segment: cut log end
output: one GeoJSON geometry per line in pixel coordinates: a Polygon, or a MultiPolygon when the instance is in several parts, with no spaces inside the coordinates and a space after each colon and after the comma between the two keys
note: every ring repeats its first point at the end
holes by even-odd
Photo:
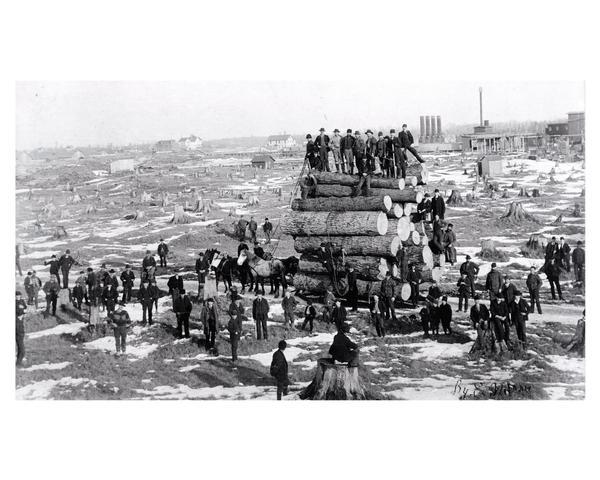
{"type": "Polygon", "coordinates": [[[383,197],[383,203],[388,212],[389,211],[390,211],[393,205],[393,203],[391,197],[387,195],[386,195],[384,196],[383,197]]]}

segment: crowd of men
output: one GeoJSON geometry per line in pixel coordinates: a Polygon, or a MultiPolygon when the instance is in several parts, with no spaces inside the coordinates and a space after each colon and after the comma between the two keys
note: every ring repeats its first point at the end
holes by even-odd
{"type": "Polygon", "coordinates": [[[407,151],[411,153],[420,163],[425,162],[414,147],[414,139],[412,134],[405,123],[398,135],[395,129],[391,129],[387,135],[380,131],[375,138],[373,130],[366,130],[364,137],[359,130],[347,129],[345,136],[341,136],[339,128],[334,129],[332,136],[327,135],[324,128],[320,128],[320,133],[313,139],[311,134],[306,135],[307,142],[305,159],[311,168],[320,171],[331,171],[330,158],[330,153],[334,163],[336,172],[363,175],[379,174],[385,177],[396,178],[405,178],[408,161],[407,151]]]}

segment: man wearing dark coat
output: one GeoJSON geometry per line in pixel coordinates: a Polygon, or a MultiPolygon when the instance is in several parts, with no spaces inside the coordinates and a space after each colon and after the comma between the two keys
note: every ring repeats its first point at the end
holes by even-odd
{"type": "Polygon", "coordinates": [[[526,345],[526,321],[528,320],[529,306],[525,300],[521,298],[521,291],[514,291],[514,299],[510,307],[510,312],[512,320],[516,327],[518,340],[524,345],[526,345]]]}
{"type": "Polygon", "coordinates": [[[287,344],[285,340],[281,340],[278,345],[278,350],[273,355],[270,370],[270,375],[276,379],[277,387],[277,400],[281,400],[283,395],[287,395],[288,393],[289,378],[288,369],[288,364],[284,354],[287,344]]]}
{"type": "Polygon", "coordinates": [[[465,273],[468,280],[472,296],[476,295],[475,294],[475,286],[474,282],[479,272],[479,268],[476,264],[471,261],[471,256],[466,254],[465,261],[460,267],[459,273],[465,273]]]}
{"type": "Polygon", "coordinates": [[[168,246],[167,245],[161,237],[159,244],[157,248],[157,252],[160,260],[160,267],[167,267],[167,257],[169,250],[168,246]]]}
{"type": "Polygon", "coordinates": [[[505,341],[504,345],[501,344],[501,351],[510,338],[510,312],[508,306],[502,297],[496,297],[490,303],[490,324],[492,324],[494,328],[496,339],[500,342],[505,341]]]}
{"type": "Polygon", "coordinates": [[[412,303],[413,307],[416,306],[419,299],[419,285],[421,282],[421,275],[416,269],[415,265],[411,263],[409,272],[407,276],[407,279],[411,288],[411,295],[410,299],[412,303]]]}
{"type": "Polygon", "coordinates": [[[439,192],[439,188],[434,190],[434,195],[431,201],[431,211],[433,219],[437,219],[442,220],[444,219],[445,211],[445,203],[439,192]]]}
{"type": "Polygon", "coordinates": [[[353,150],[354,152],[355,139],[352,135],[352,129],[347,129],[347,135],[341,139],[340,144],[340,150],[343,156],[342,165],[342,170],[345,174],[344,167],[347,167],[349,175],[354,175],[354,157],[353,150]]]}
{"type": "Polygon", "coordinates": [[[547,264],[551,259],[558,259],[559,257],[559,246],[556,241],[556,237],[552,237],[550,242],[547,244],[545,252],[545,260],[547,264]]]}
{"type": "Polygon", "coordinates": [[[58,282],[60,285],[60,275],[59,277],[60,264],[56,257],[57,256],[53,254],[50,260],[44,262],[44,265],[50,265],[50,269],[49,270],[50,276],[55,275],[58,282]]]}
{"type": "Polygon", "coordinates": [[[70,254],[70,250],[68,248],[60,258],[58,262],[63,276],[63,288],[68,288],[68,280],[69,272],[73,264],[80,265],[70,254]]]}
{"type": "Polygon", "coordinates": [[[540,303],[539,296],[540,289],[543,283],[539,275],[536,271],[536,267],[532,266],[529,274],[526,281],[526,284],[529,291],[530,299],[530,309],[529,313],[534,313],[534,307],[537,306],[538,314],[542,315],[542,311],[540,303]]]}
{"type": "Polygon", "coordinates": [[[168,292],[174,299],[175,291],[180,293],[184,290],[184,286],[183,279],[178,273],[176,273],[170,277],[167,283],[168,292]]]}
{"type": "Polygon", "coordinates": [[[260,258],[263,259],[265,254],[264,250],[258,242],[255,242],[254,247],[254,254],[260,258]]]}
{"type": "Polygon", "coordinates": [[[491,271],[487,274],[485,287],[489,294],[490,301],[499,296],[501,293],[502,284],[503,280],[502,275],[497,269],[497,265],[494,261],[491,265],[491,271]]]}
{"type": "Polygon", "coordinates": [[[560,237],[560,242],[558,248],[558,259],[561,266],[564,269],[569,273],[571,269],[570,256],[571,248],[565,241],[564,237],[560,237]]]}
{"type": "Polygon", "coordinates": [[[309,325],[309,333],[313,333],[314,321],[316,317],[317,312],[310,299],[309,299],[305,308],[304,316],[305,316],[301,329],[304,330],[307,324],[309,325]]]}
{"type": "Polygon", "coordinates": [[[417,152],[412,145],[414,144],[414,139],[412,133],[407,129],[407,125],[403,123],[402,127],[402,131],[400,134],[400,138],[401,144],[404,149],[409,151],[420,163],[424,163],[424,161],[417,152]]]}
{"type": "Polygon", "coordinates": [[[348,290],[346,296],[347,300],[352,312],[357,312],[358,298],[357,273],[352,265],[348,269],[347,281],[348,285],[348,290]]]}
{"type": "Polygon", "coordinates": [[[265,217],[265,221],[262,227],[266,238],[266,244],[270,244],[271,242],[271,235],[273,230],[273,226],[272,224],[267,217],[265,217]]]}
{"type": "Polygon", "coordinates": [[[470,284],[467,278],[466,273],[461,273],[461,276],[457,282],[458,292],[458,308],[457,312],[460,312],[463,308],[463,302],[464,304],[464,312],[467,312],[469,303],[470,289],[470,284]]]}
{"type": "Polygon", "coordinates": [[[514,298],[515,292],[517,290],[514,284],[512,283],[506,274],[504,277],[504,283],[501,289],[501,296],[506,300],[507,305],[511,305],[514,298]]]}
{"type": "Polygon", "coordinates": [[[115,307],[118,301],[118,286],[119,288],[118,280],[116,276],[116,272],[112,268],[109,272],[109,278],[105,288],[107,292],[105,300],[105,303],[107,307],[107,314],[111,314],[115,309],[115,307]]]}
{"type": "Polygon", "coordinates": [[[395,129],[391,129],[389,134],[386,138],[386,156],[384,165],[388,178],[396,178],[397,174],[395,167],[394,154],[394,139],[396,136],[395,129]]]}
{"type": "Polygon", "coordinates": [[[126,303],[131,300],[133,285],[134,287],[135,273],[131,270],[131,266],[127,264],[124,271],[121,274],[120,278],[122,283],[123,289],[122,303],[126,303]]]}
{"type": "Polygon", "coordinates": [[[583,243],[582,241],[577,241],[577,247],[573,250],[572,255],[572,260],[574,273],[576,282],[583,282],[585,277],[584,271],[585,263],[585,251],[582,247],[583,243]]]}
{"type": "Polygon", "coordinates": [[[152,311],[153,299],[148,287],[149,283],[147,279],[144,279],[142,282],[138,291],[137,298],[140,303],[142,307],[143,316],[142,320],[142,324],[145,325],[148,318],[148,324],[152,326],[152,311]]]}
{"type": "Polygon", "coordinates": [[[174,297],[173,304],[173,310],[176,315],[177,321],[177,329],[179,338],[190,338],[189,325],[189,319],[193,306],[189,297],[184,289],[180,289],[174,297]]]}
{"type": "Polygon", "coordinates": [[[317,149],[314,143],[310,134],[307,134],[306,137],[307,141],[306,148],[305,161],[308,161],[310,169],[317,169],[317,161],[316,159],[317,149]]]}
{"type": "Polygon", "coordinates": [[[425,193],[422,200],[417,206],[417,212],[414,220],[417,222],[423,221],[424,222],[429,222],[431,214],[431,199],[429,193],[425,193]]]}
{"type": "Polygon", "coordinates": [[[398,277],[402,283],[406,283],[407,281],[409,271],[408,262],[408,255],[401,241],[396,254],[396,263],[398,267],[398,277]]]}
{"type": "Polygon", "coordinates": [[[394,135],[391,140],[393,149],[395,167],[396,171],[396,177],[405,179],[406,177],[407,158],[402,148],[402,143],[400,137],[394,135]]]}
{"type": "Polygon", "coordinates": [[[116,312],[112,312],[108,317],[109,323],[113,325],[114,331],[116,350],[117,355],[126,353],[126,343],[127,331],[131,323],[130,317],[127,311],[123,309],[122,305],[119,305],[116,312]]]}
{"type": "Polygon", "coordinates": [[[143,257],[142,265],[142,269],[143,273],[147,273],[149,268],[152,267],[156,268],[156,261],[150,250],[146,250],[146,253],[144,259],[143,257]]]}
{"type": "Polygon", "coordinates": [[[439,305],[438,310],[438,314],[441,321],[443,330],[445,335],[450,335],[452,332],[451,326],[452,316],[452,310],[451,306],[447,302],[447,296],[443,296],[441,305],[439,305]]]}
{"type": "Polygon", "coordinates": [[[445,258],[446,262],[453,266],[457,259],[456,256],[456,249],[454,245],[456,242],[456,235],[453,229],[453,224],[449,222],[443,236],[443,242],[445,258]]]}
{"type": "Polygon", "coordinates": [[[480,303],[480,299],[479,295],[475,295],[474,298],[475,304],[471,307],[470,314],[470,318],[473,324],[473,328],[476,329],[480,322],[488,322],[490,317],[488,308],[483,304],[480,303]]]}
{"type": "Polygon", "coordinates": [[[56,309],[57,305],[58,295],[60,289],[60,285],[57,281],[55,276],[50,276],[50,280],[45,283],[43,287],[46,297],[46,313],[49,314],[50,312],[50,307],[52,307],[52,315],[55,316],[56,314],[56,309]]]}
{"type": "Polygon", "coordinates": [[[366,149],[366,145],[364,140],[361,135],[360,131],[356,130],[354,136],[355,139],[353,147],[353,155],[355,164],[358,170],[359,165],[363,161],[365,154],[366,149]]]}
{"type": "Polygon", "coordinates": [[[344,363],[348,363],[348,366],[358,366],[359,360],[359,353],[358,346],[345,335],[343,331],[338,330],[338,332],[334,337],[332,345],[330,346],[329,353],[334,361],[344,363]]]}
{"type": "Polygon", "coordinates": [[[444,252],[443,238],[444,234],[439,222],[434,222],[433,227],[433,233],[432,238],[429,242],[429,246],[431,250],[434,255],[442,255],[444,252]]]}
{"type": "Polygon", "coordinates": [[[252,311],[252,316],[255,322],[256,330],[256,336],[257,340],[268,340],[268,335],[267,322],[268,318],[269,306],[267,299],[263,297],[260,291],[256,291],[256,297],[253,302],[252,311]]]}
{"type": "Polygon", "coordinates": [[[199,297],[204,289],[205,279],[210,267],[208,261],[205,256],[203,252],[199,252],[198,257],[195,263],[195,270],[197,274],[198,280],[198,295],[199,297]]]}
{"type": "Polygon", "coordinates": [[[342,331],[344,329],[345,323],[347,317],[347,313],[345,307],[341,303],[341,299],[336,299],[335,304],[332,310],[331,317],[332,321],[335,325],[338,331],[342,331]]]}
{"type": "Polygon", "coordinates": [[[315,147],[318,149],[319,159],[317,170],[330,172],[328,156],[330,148],[329,146],[330,140],[329,136],[324,133],[325,129],[320,127],[320,134],[316,137],[315,142],[315,147]]]}
{"type": "Polygon", "coordinates": [[[242,325],[244,310],[244,308],[241,303],[242,297],[238,295],[233,297],[228,312],[230,318],[227,327],[230,338],[232,361],[236,362],[238,358],[237,351],[239,341],[242,331],[242,325]]]}
{"type": "Polygon", "coordinates": [[[396,321],[395,305],[394,305],[396,293],[395,291],[396,287],[396,283],[391,275],[391,271],[388,270],[384,279],[381,283],[380,292],[381,299],[385,306],[385,310],[384,313],[386,320],[390,320],[390,315],[394,322],[396,321]]]}
{"type": "Polygon", "coordinates": [[[422,328],[424,333],[424,338],[429,338],[430,336],[429,332],[431,323],[432,311],[432,306],[427,302],[424,307],[419,312],[421,323],[422,328]]]}
{"type": "Polygon", "coordinates": [[[16,291],[15,298],[16,302],[16,341],[17,351],[16,366],[21,368],[23,360],[25,357],[25,349],[24,340],[25,336],[24,317],[27,307],[26,301],[22,299],[20,291],[16,291]]]}
{"type": "Polygon", "coordinates": [[[370,307],[371,321],[375,326],[376,332],[378,337],[385,337],[385,331],[383,319],[383,312],[385,312],[386,306],[378,296],[379,295],[374,294],[371,299],[370,303],[370,307]]]}
{"type": "Polygon", "coordinates": [[[556,301],[555,288],[560,300],[564,300],[562,296],[562,293],[560,285],[560,268],[555,259],[553,257],[549,262],[545,269],[548,280],[550,284],[552,299],[556,301]]]}
{"type": "Polygon", "coordinates": [[[388,170],[386,164],[387,139],[388,138],[383,136],[383,132],[380,131],[378,134],[378,139],[376,145],[376,152],[375,154],[378,160],[383,177],[389,177],[388,170]]]}
{"type": "Polygon", "coordinates": [[[202,308],[200,317],[200,321],[203,325],[205,338],[205,348],[207,351],[215,347],[215,340],[219,317],[218,309],[215,304],[214,300],[212,298],[208,298],[202,308]]]}

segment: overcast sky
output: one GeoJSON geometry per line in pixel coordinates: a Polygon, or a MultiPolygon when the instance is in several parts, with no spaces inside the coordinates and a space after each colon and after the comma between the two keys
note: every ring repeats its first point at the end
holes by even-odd
{"type": "Polygon", "coordinates": [[[478,85],[484,88],[484,117],[492,123],[513,120],[549,120],[565,118],[568,111],[584,110],[584,82],[368,82],[329,82],[18,82],[16,88],[16,107],[17,149],[30,149],[40,146],[69,145],[125,144],[176,138],[193,134],[208,139],[281,133],[314,133],[322,126],[328,130],[373,127],[408,123],[411,129],[418,133],[419,115],[441,115],[443,124],[478,123],[478,85]]]}

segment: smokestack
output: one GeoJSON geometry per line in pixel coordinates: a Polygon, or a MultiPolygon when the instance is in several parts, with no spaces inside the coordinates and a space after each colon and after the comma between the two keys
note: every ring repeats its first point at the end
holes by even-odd
{"type": "Polygon", "coordinates": [[[432,141],[434,140],[437,134],[436,131],[437,130],[436,125],[436,118],[435,116],[431,116],[431,133],[432,141]]]}
{"type": "Polygon", "coordinates": [[[426,116],[425,118],[426,122],[426,135],[425,133],[427,141],[430,141],[431,135],[431,118],[430,116],[426,116]]]}
{"type": "Polygon", "coordinates": [[[424,142],[425,132],[425,118],[424,116],[420,116],[420,141],[421,143],[424,142]]]}
{"type": "Polygon", "coordinates": [[[437,132],[438,136],[442,136],[442,129],[441,116],[438,115],[436,118],[437,124],[437,132]]]}
{"type": "Polygon", "coordinates": [[[480,119],[480,126],[482,126],[484,125],[483,120],[483,116],[482,97],[482,87],[479,87],[479,93],[480,119]]]}

